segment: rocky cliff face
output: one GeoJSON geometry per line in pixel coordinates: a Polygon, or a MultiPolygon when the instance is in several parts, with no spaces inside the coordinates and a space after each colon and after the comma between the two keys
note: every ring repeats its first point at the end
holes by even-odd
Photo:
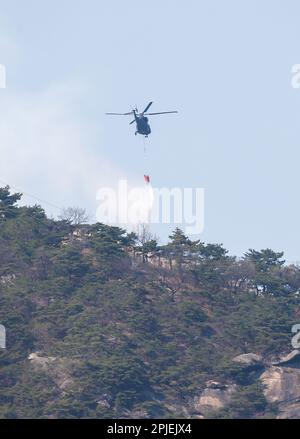
{"type": "MultiPolygon", "coordinates": [[[[245,374],[255,373],[255,381],[262,384],[264,396],[268,403],[277,407],[277,413],[276,417],[279,419],[300,419],[300,351],[294,351],[287,355],[273,362],[267,362],[259,355],[253,353],[243,354],[233,358],[231,363],[238,365],[245,374]]],[[[205,389],[191,400],[188,406],[179,403],[172,406],[167,406],[170,412],[178,413],[181,411],[184,417],[203,418],[218,417],[218,412],[229,407],[234,397],[238,397],[243,387],[237,382],[224,383],[217,381],[211,380],[206,383],[205,389]]],[[[33,371],[43,371],[50,375],[57,386],[63,393],[67,392],[71,390],[73,381],[71,371],[71,369],[76,369],[76,364],[69,360],[43,356],[38,353],[31,353],[29,358],[33,371]]],[[[108,406],[109,404],[105,397],[96,402],[102,406],[108,406]]],[[[148,417],[146,412],[135,413],[134,417],[140,418],[148,417]]],[[[133,417],[131,412],[129,417],[133,417]]]]}
{"type": "MultiPolygon", "coordinates": [[[[300,351],[296,350],[275,362],[264,362],[261,356],[253,353],[243,354],[233,358],[232,362],[241,366],[246,371],[256,371],[257,376],[256,381],[262,384],[263,392],[267,402],[272,405],[276,405],[277,409],[277,413],[276,417],[279,419],[300,419],[300,351]]],[[[217,417],[218,411],[230,406],[233,396],[237,396],[241,389],[238,383],[222,383],[214,381],[208,381],[206,387],[200,395],[193,400],[193,411],[204,418],[212,416],[217,417]]]]}
{"type": "Polygon", "coordinates": [[[67,392],[72,389],[73,380],[72,375],[70,371],[76,366],[74,362],[68,359],[63,358],[49,357],[43,356],[39,352],[31,353],[28,358],[30,361],[33,372],[38,372],[42,371],[49,375],[52,379],[57,388],[63,393],[67,392]]]}
{"type": "Polygon", "coordinates": [[[292,353],[276,362],[274,362],[271,366],[266,368],[265,372],[259,377],[264,387],[265,396],[268,402],[278,404],[279,413],[277,417],[281,419],[290,418],[300,418],[300,352],[296,350],[292,352],[292,353]]]}
{"type": "Polygon", "coordinates": [[[206,388],[199,397],[195,397],[194,400],[193,407],[195,412],[200,414],[204,417],[215,411],[222,409],[228,404],[230,403],[232,396],[237,390],[237,384],[222,384],[218,382],[214,381],[209,381],[206,388]]]}

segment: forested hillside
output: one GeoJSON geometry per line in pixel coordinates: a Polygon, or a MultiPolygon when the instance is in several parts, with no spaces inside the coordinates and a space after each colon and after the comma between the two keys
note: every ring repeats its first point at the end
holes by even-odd
{"type": "MultiPolygon", "coordinates": [[[[287,369],[280,365],[281,357],[291,351],[292,325],[300,322],[299,294],[300,286],[300,267],[284,265],[283,254],[269,250],[248,250],[241,259],[230,256],[222,245],[192,241],[176,228],[167,245],[159,246],[152,234],[145,233],[141,236],[101,224],[82,224],[70,217],[59,220],[49,219],[41,207],[17,207],[21,195],[12,193],[8,187],[0,189],[0,323],[7,328],[7,349],[0,349],[0,418],[52,418],[209,417],[237,418],[294,416],[287,405],[288,396],[300,413],[300,394],[274,397],[267,378],[274,372],[284,374],[287,369]]],[[[287,384],[287,394],[300,384],[296,354],[291,372],[296,381],[287,384]]]]}

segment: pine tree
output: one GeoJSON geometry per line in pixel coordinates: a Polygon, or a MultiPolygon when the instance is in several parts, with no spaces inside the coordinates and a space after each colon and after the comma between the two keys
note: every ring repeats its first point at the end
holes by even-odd
{"type": "Polygon", "coordinates": [[[10,194],[10,190],[9,186],[7,186],[3,188],[0,188],[0,222],[3,222],[5,219],[14,217],[17,213],[17,209],[16,204],[21,198],[22,194],[18,193],[12,194],[10,194]]]}

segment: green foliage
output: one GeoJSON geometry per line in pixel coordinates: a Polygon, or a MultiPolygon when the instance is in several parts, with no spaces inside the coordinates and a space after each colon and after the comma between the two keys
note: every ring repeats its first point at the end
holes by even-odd
{"type": "Polygon", "coordinates": [[[259,417],[263,414],[267,407],[267,402],[264,396],[262,384],[256,383],[240,387],[237,392],[235,392],[229,405],[223,410],[218,412],[211,416],[216,418],[243,419],[259,417]]]}
{"type": "Polygon", "coordinates": [[[7,186],[3,188],[0,188],[0,223],[5,221],[7,219],[12,218],[17,215],[18,210],[17,209],[16,204],[21,198],[22,194],[18,193],[12,194],[10,194],[10,190],[9,186],[7,186]]]}
{"type": "Polygon", "coordinates": [[[223,245],[191,241],[179,228],[174,231],[168,244],[158,247],[155,239],[149,239],[137,247],[137,236],[122,229],[101,224],[83,225],[49,219],[39,206],[17,207],[20,194],[10,194],[9,188],[0,189],[0,323],[7,327],[7,350],[0,350],[0,418],[106,418],[130,417],[131,413],[142,412],[151,417],[185,416],[183,408],[203,390],[208,380],[235,381],[240,387],[229,408],[218,413],[217,417],[254,417],[276,412],[271,405],[267,405],[256,379],[258,371],[243,368],[230,362],[235,355],[245,352],[257,352],[268,358],[285,351],[290,342],[290,329],[299,309],[300,267],[283,265],[282,254],[268,249],[258,252],[250,249],[242,262],[228,256],[223,245]],[[28,357],[33,352],[41,356],[42,362],[35,365],[28,357]]]}
{"type": "Polygon", "coordinates": [[[251,249],[245,254],[245,259],[247,259],[254,263],[258,271],[262,272],[266,272],[270,271],[273,267],[279,267],[283,265],[285,261],[282,259],[284,252],[275,252],[270,249],[264,249],[260,251],[255,250],[251,249]]]}

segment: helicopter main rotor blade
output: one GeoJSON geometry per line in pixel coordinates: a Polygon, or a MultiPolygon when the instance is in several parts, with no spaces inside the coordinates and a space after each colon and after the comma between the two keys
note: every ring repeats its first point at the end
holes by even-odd
{"type": "Polygon", "coordinates": [[[135,122],[136,122],[135,118],[134,120],[130,122],[130,125],[134,123],[135,122]]]}
{"type": "Polygon", "coordinates": [[[168,112],[164,112],[148,113],[143,114],[146,115],[152,115],[150,116],[154,115],[169,114],[174,113],[178,113],[178,111],[166,111],[168,112]]]}
{"type": "Polygon", "coordinates": [[[142,113],[143,114],[147,112],[147,111],[153,103],[154,102],[150,102],[147,106],[142,113]]]}
{"type": "Polygon", "coordinates": [[[107,115],[123,115],[124,116],[133,114],[132,110],[131,112],[125,113],[104,113],[107,115]]]}

